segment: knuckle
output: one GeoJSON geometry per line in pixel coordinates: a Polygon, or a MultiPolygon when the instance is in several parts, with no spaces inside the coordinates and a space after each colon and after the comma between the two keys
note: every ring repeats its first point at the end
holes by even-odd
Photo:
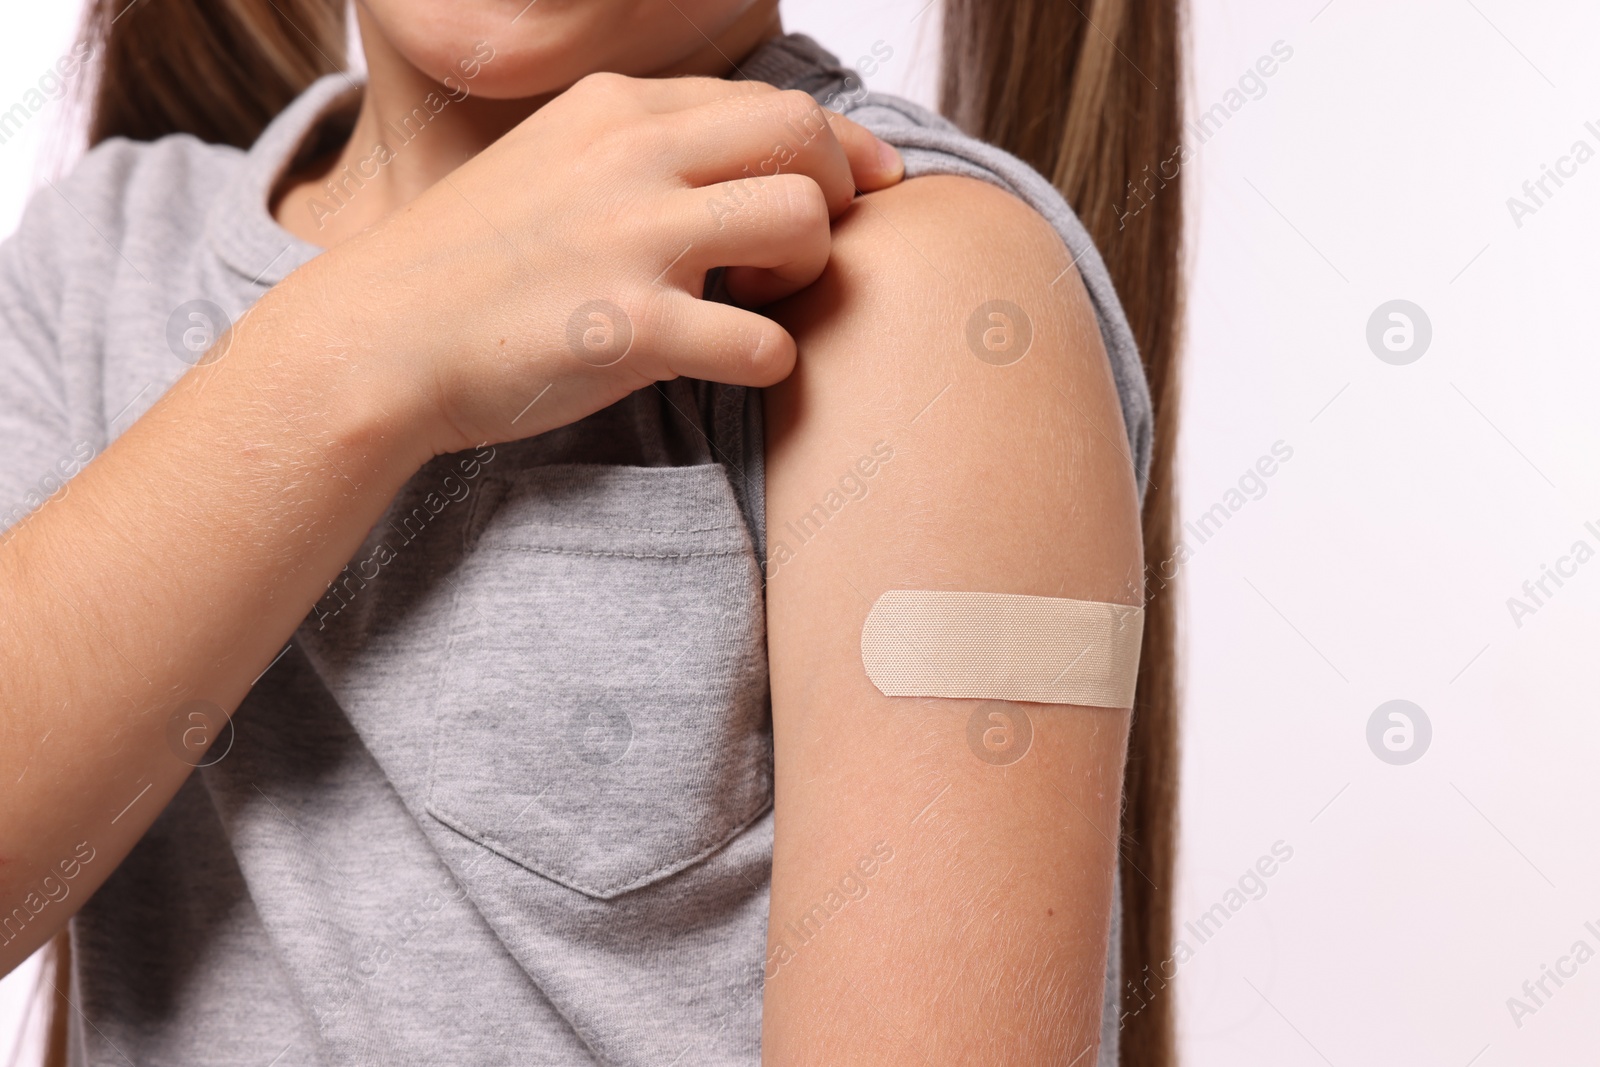
{"type": "Polygon", "coordinates": [[[798,90],[786,90],[777,93],[772,97],[775,121],[783,129],[782,140],[790,152],[797,153],[819,138],[829,134],[829,123],[825,112],[809,94],[798,90]]]}
{"type": "Polygon", "coordinates": [[[601,71],[589,73],[578,80],[572,87],[572,91],[579,92],[585,95],[602,96],[615,96],[631,93],[631,79],[617,73],[601,71]]]}
{"type": "Polygon", "coordinates": [[[818,125],[827,126],[827,120],[820,106],[808,93],[800,90],[782,90],[774,96],[775,104],[782,118],[795,125],[815,129],[818,125]]]}
{"type": "Polygon", "coordinates": [[[797,233],[805,233],[828,228],[830,220],[828,205],[821,187],[811,178],[801,175],[786,175],[770,181],[769,194],[774,211],[788,228],[797,233]]]}
{"type": "Polygon", "coordinates": [[[586,75],[573,84],[563,95],[585,108],[604,113],[630,113],[639,110],[639,87],[635,79],[611,72],[595,72],[586,75]]]}

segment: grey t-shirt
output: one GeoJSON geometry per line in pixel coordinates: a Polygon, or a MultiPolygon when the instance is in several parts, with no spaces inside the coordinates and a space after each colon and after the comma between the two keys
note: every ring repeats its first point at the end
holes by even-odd
{"type": "MultiPolygon", "coordinates": [[[[758,392],[682,379],[644,390],[580,422],[525,441],[435,459],[417,474],[238,710],[232,728],[74,922],[74,1064],[469,1064],[756,1065],[772,838],[772,766],[761,560],[765,557],[761,406],[758,392]]],[[[13,524],[137,419],[185,370],[217,309],[232,320],[319,249],[287,234],[267,212],[268,192],[313,131],[343,122],[360,88],[336,74],[310,87],[246,153],[176,135],[154,143],[106,142],[31,203],[16,235],[0,247],[0,529],[13,524]]],[[[1141,487],[1150,453],[1150,402],[1133,342],[1102,263],[1072,212],[1037,173],[915,105],[862,91],[852,75],[807,37],[775,40],[742,66],[745,76],[810,92],[902,148],[909,175],[956,172],[992,182],[1021,196],[1058,228],[1088,286],[1112,363],[1141,487]]],[[[1102,1064],[1116,1062],[1116,953],[1112,952],[1102,1064]]]]}

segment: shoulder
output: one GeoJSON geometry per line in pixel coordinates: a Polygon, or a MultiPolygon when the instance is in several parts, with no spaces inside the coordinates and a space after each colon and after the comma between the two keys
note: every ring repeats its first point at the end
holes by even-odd
{"type": "Polygon", "coordinates": [[[73,285],[100,285],[128,266],[146,276],[201,240],[214,202],[236,174],[245,154],[234,148],[207,144],[187,135],[175,135],[152,142],[135,142],[117,137],[90,150],[65,177],[47,182],[32,194],[12,238],[7,242],[9,257],[41,304],[73,285]]]}
{"type": "MultiPolygon", "coordinates": [[[[1043,235],[1040,219],[1053,229],[1070,253],[1079,296],[1086,295],[1096,319],[1117,388],[1130,455],[1141,483],[1148,468],[1153,442],[1153,404],[1138,348],[1110,274],[1086,228],[1051,182],[1023,160],[967,134],[945,118],[913,102],[888,95],[859,91],[839,93],[838,106],[843,113],[898,149],[905,160],[907,179],[950,174],[979,180],[1030,207],[1040,218],[1026,217],[1029,228],[1043,235]]],[[[908,180],[894,197],[931,196],[927,186],[908,180]]],[[[1015,207],[1011,202],[989,195],[982,202],[1015,207]]],[[[975,201],[988,191],[969,184],[975,201]]],[[[959,226],[963,220],[956,218],[950,224],[959,226]]]]}
{"type": "Polygon", "coordinates": [[[241,166],[246,154],[234,147],[208,144],[184,133],[145,143],[115,137],[90,149],[65,178],[47,184],[31,197],[18,234],[64,225],[69,217],[121,232],[138,227],[141,222],[159,221],[168,226],[181,226],[204,220],[206,210],[241,166]]]}
{"type": "Polygon", "coordinates": [[[1139,568],[1138,490],[1117,390],[1092,304],[1060,234],[1050,222],[1013,194],[974,177],[924,176],[860,198],[836,221],[830,265],[817,283],[771,310],[796,338],[800,356],[794,376],[768,395],[772,465],[815,464],[808,440],[868,440],[878,437],[916,458],[900,467],[904,496],[926,514],[945,512],[951,525],[941,533],[925,526],[918,535],[943,541],[985,530],[984,543],[1001,554],[1076,555],[1068,570],[1083,577],[1076,594],[1117,600],[1139,568]],[[1048,552],[1037,547],[1039,538],[1055,539],[1048,552]]]}
{"type": "MultiPolygon", "coordinates": [[[[993,384],[1028,381],[1046,372],[1052,385],[1082,393],[1104,384],[1111,391],[1094,399],[1118,406],[1094,309],[1068,250],[1053,225],[1016,196],[983,180],[960,176],[930,174],[860,198],[834,224],[832,256],[824,279],[790,304],[797,310],[825,314],[835,326],[863,317],[862,326],[892,329],[892,336],[879,334],[879,348],[895,355],[875,373],[906,374],[913,364],[940,365],[954,360],[958,369],[981,374],[993,384]]],[[[1120,417],[1112,425],[1121,433],[1120,417]]]]}
{"type": "Polygon", "coordinates": [[[1053,225],[1015,196],[987,182],[963,176],[930,175],[861,197],[835,222],[831,258],[822,279],[775,309],[779,319],[816,345],[850,329],[870,334],[874,342],[849,359],[855,375],[904,377],[921,370],[977,379],[987,389],[1064,389],[1073,401],[1088,404],[1122,434],[1115,387],[1094,310],[1071,254],[1053,225]]]}
{"type": "Polygon", "coordinates": [[[835,268],[846,275],[883,271],[937,285],[930,297],[958,295],[1028,298],[1038,315],[1094,315],[1073,263],[1074,258],[1051,222],[1017,196],[989,182],[962,175],[932,174],[905,180],[896,186],[860,197],[834,225],[835,268]]]}

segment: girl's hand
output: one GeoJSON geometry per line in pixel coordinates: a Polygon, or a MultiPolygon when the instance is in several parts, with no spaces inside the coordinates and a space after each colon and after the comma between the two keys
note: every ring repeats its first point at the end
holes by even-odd
{"type": "Polygon", "coordinates": [[[286,283],[313,305],[312,326],[331,350],[348,352],[398,386],[430,455],[526,437],[578,420],[649,384],[681,375],[760,387],[785,379],[795,362],[795,342],[781,326],[751,310],[702,300],[707,271],[724,266],[730,297],[749,308],[798,292],[821,274],[830,254],[830,222],[856,195],[895,184],[904,172],[899,156],[861,127],[820,107],[809,95],[756,83],[700,78],[638,79],[603,73],[586,77],[393,216],[314,260],[286,283]]]}

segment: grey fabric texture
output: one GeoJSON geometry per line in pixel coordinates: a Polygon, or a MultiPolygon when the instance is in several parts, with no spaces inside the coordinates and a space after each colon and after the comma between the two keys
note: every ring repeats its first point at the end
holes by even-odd
{"type": "MultiPolygon", "coordinates": [[[[760,394],[750,390],[682,380],[643,390],[583,421],[525,441],[435,459],[416,475],[236,713],[227,756],[196,772],[74,922],[73,1064],[204,1064],[757,1065],[772,835],[772,768],[762,580],[764,495],[760,394]]],[[[361,87],[335,74],[307,90],[246,153],[177,135],[152,143],[106,142],[30,203],[17,233],[0,247],[0,529],[49,501],[62,482],[136,420],[188,367],[171,339],[202,300],[234,319],[319,249],[288,234],[267,213],[268,192],[314,127],[346,120],[361,87]]],[[[1150,451],[1149,399],[1127,328],[1100,260],[1070,210],[1032,170],[907,102],[870,94],[847,103],[850,116],[904,149],[910,174],[967,173],[1014,191],[1056,225],[1089,287],[1112,360],[1141,487],[1150,451]]],[[[743,75],[834,97],[848,73],[809,38],[776,40],[744,65],[743,75]]],[[[1115,999],[1110,999],[1102,1064],[1115,1063],[1115,999]]]]}

